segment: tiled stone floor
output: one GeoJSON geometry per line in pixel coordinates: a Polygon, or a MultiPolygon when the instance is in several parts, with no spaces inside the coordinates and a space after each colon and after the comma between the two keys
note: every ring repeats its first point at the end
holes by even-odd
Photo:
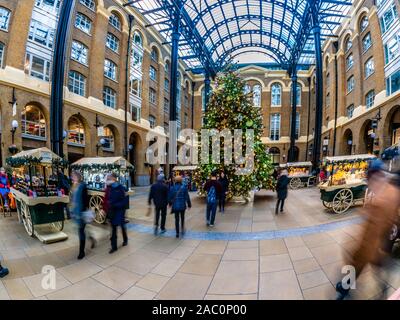
{"type": "MultiPolygon", "coordinates": [[[[349,221],[357,217],[356,208],[344,216],[333,216],[326,212],[319,200],[318,190],[311,188],[290,192],[284,214],[275,216],[273,212],[274,194],[265,191],[257,195],[253,204],[230,203],[224,215],[218,215],[215,229],[209,230],[204,225],[204,201],[192,195],[194,208],[187,215],[188,238],[157,237],[147,231],[151,230],[152,217],[146,217],[146,197],[143,192],[132,198],[129,216],[132,223],[147,226],[142,233],[132,228],[129,232],[129,246],[120,248],[114,255],[109,255],[109,232],[106,226],[91,226],[91,230],[99,241],[95,250],[87,249],[87,257],[81,261],[76,260],[78,240],[73,223],[67,221],[65,231],[70,236],[67,241],[46,245],[27,235],[15,216],[8,218],[0,217],[0,252],[3,262],[10,270],[10,274],[0,281],[0,299],[222,299],[335,299],[334,284],[338,281],[345,256],[356,242],[361,230],[360,224],[337,225],[329,229],[317,227],[339,221],[349,221]],[[224,233],[251,234],[260,231],[286,231],[281,234],[276,233],[273,238],[250,240],[215,240],[215,235],[224,233]],[[51,290],[42,289],[42,267],[51,264],[56,270],[56,288],[51,290]],[[303,228],[313,231],[291,235],[289,230],[303,228]],[[190,232],[201,232],[205,240],[190,238],[190,232]]],[[[351,296],[355,299],[377,299],[383,289],[387,295],[400,287],[400,259],[393,259],[384,274],[369,267],[358,281],[356,293],[351,296]]],[[[173,229],[173,218],[169,214],[166,228],[173,229]]]]}

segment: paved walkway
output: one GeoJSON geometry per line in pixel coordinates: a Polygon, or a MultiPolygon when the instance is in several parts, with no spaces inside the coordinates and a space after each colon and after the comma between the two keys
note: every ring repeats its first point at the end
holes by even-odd
{"type": "MultiPolygon", "coordinates": [[[[5,264],[12,272],[0,282],[0,299],[333,299],[335,294],[333,285],[338,281],[345,256],[354,246],[362,228],[355,209],[343,216],[334,216],[325,211],[319,200],[318,190],[311,188],[291,192],[288,199],[285,214],[275,216],[272,209],[274,204],[273,193],[263,192],[256,196],[254,204],[230,204],[225,215],[218,215],[216,227],[211,231],[204,226],[204,202],[192,194],[194,207],[188,214],[187,221],[188,232],[184,239],[175,239],[173,231],[162,237],[155,237],[151,232],[152,217],[146,217],[146,192],[138,193],[131,201],[129,233],[130,243],[112,255],[108,255],[109,243],[109,232],[105,226],[95,226],[91,228],[99,240],[99,245],[93,250],[87,249],[87,257],[81,261],[76,260],[78,241],[73,223],[68,222],[65,229],[70,238],[66,241],[43,246],[37,239],[30,238],[15,217],[9,218],[0,217],[0,252],[5,264]],[[51,264],[56,270],[56,290],[46,290],[42,288],[42,267],[51,264]]],[[[369,267],[357,283],[357,293],[353,297],[359,299],[375,299],[384,287],[388,295],[400,286],[400,260],[392,260],[386,276],[369,267]]],[[[172,229],[173,219],[168,215],[168,228],[172,229]]]]}

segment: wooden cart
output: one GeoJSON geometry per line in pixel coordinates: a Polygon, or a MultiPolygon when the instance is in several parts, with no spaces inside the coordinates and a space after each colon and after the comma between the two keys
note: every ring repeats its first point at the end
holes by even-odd
{"type": "Polygon", "coordinates": [[[57,185],[49,185],[50,175],[52,172],[54,177],[58,176],[55,173],[58,169],[62,159],[45,147],[21,152],[7,159],[7,163],[15,170],[19,172],[21,178],[16,185],[10,188],[11,195],[15,198],[19,222],[22,222],[27,232],[31,237],[35,236],[44,242],[53,242],[63,240],[68,237],[62,232],[64,225],[64,211],[69,202],[69,197],[63,194],[63,191],[58,189],[57,185]],[[36,185],[33,181],[37,175],[41,175],[42,183],[36,185]],[[43,227],[48,227],[46,230],[46,235],[41,234],[39,230],[44,230],[43,227]],[[27,181],[22,179],[22,174],[26,174],[27,181]],[[43,240],[43,236],[48,240],[43,240]],[[52,236],[48,234],[54,233],[52,236]]]}
{"type": "MultiPolygon", "coordinates": [[[[367,195],[368,186],[365,177],[349,180],[344,183],[339,184],[335,184],[333,179],[334,175],[333,171],[332,171],[327,181],[319,184],[322,202],[325,207],[337,214],[346,212],[350,207],[360,203],[364,203],[367,195]]],[[[325,158],[323,162],[326,165],[333,167],[339,165],[349,166],[354,163],[366,162],[375,158],[375,156],[367,154],[362,155],[355,155],[347,156],[329,157],[325,158]]],[[[366,176],[366,169],[364,169],[363,175],[366,176]]]]}
{"type": "Polygon", "coordinates": [[[130,188],[129,180],[130,178],[129,172],[133,170],[133,166],[126,160],[122,157],[99,157],[95,158],[83,158],[72,164],[70,169],[81,171],[83,178],[88,187],[89,203],[90,208],[95,212],[95,221],[100,224],[106,223],[106,214],[103,207],[105,192],[105,176],[109,173],[114,172],[118,175],[120,183],[127,187],[127,196],[134,195],[134,190],[130,188]]]}
{"type": "Polygon", "coordinates": [[[311,174],[312,168],[312,162],[294,162],[292,163],[280,164],[280,168],[288,170],[288,177],[290,181],[289,185],[291,189],[297,189],[303,187],[307,187],[314,186],[316,182],[316,177],[311,174]]]}

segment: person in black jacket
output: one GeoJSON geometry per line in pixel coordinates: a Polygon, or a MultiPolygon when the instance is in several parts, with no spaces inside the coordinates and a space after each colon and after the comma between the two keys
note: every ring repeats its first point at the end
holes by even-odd
{"type": "MultiPolygon", "coordinates": [[[[70,182],[68,178],[64,173],[62,169],[59,169],[58,172],[58,187],[61,189],[63,189],[66,196],[69,196],[70,192],[71,186],[70,182]]],[[[67,219],[71,219],[70,214],[69,206],[66,206],[66,211],[67,219]]]]}
{"type": "Polygon", "coordinates": [[[283,208],[285,200],[287,197],[289,180],[287,170],[283,170],[280,175],[278,179],[276,188],[278,200],[277,201],[275,213],[277,216],[279,207],[280,205],[280,212],[283,212],[283,208]]]}
{"type": "Polygon", "coordinates": [[[151,205],[152,200],[156,208],[155,209],[154,232],[155,236],[158,232],[159,222],[161,215],[161,233],[166,232],[165,226],[166,220],[168,201],[168,194],[169,190],[167,185],[164,182],[164,175],[160,174],[157,178],[157,182],[151,186],[148,200],[148,204],[151,205]]]}
{"type": "Polygon", "coordinates": [[[225,171],[221,171],[220,176],[218,181],[219,181],[222,187],[222,189],[221,193],[219,197],[219,212],[220,212],[224,213],[225,207],[226,197],[226,193],[227,195],[229,185],[229,181],[224,172],[225,171]]]}

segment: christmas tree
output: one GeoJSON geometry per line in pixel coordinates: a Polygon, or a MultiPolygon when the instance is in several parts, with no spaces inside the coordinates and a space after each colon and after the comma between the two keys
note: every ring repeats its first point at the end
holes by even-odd
{"type": "Polygon", "coordinates": [[[225,129],[232,131],[232,137],[234,129],[243,129],[243,156],[246,146],[246,130],[254,132],[252,159],[254,156],[254,162],[252,170],[247,175],[239,175],[236,173],[237,167],[242,168],[246,165],[237,165],[233,159],[231,164],[226,164],[224,160],[224,144],[228,142],[221,138],[220,145],[220,163],[204,163],[200,160],[198,169],[194,175],[194,179],[200,189],[200,194],[204,193],[202,189],[202,185],[210,176],[212,171],[222,172],[223,170],[229,180],[228,198],[235,196],[240,196],[247,198],[252,190],[257,188],[262,189],[274,189],[275,182],[272,177],[273,167],[270,156],[266,153],[264,145],[261,141],[261,137],[263,129],[261,107],[253,107],[253,97],[252,93],[245,93],[245,83],[234,71],[227,71],[217,78],[214,90],[210,98],[205,115],[205,121],[202,129],[216,129],[220,132],[225,129]]]}

